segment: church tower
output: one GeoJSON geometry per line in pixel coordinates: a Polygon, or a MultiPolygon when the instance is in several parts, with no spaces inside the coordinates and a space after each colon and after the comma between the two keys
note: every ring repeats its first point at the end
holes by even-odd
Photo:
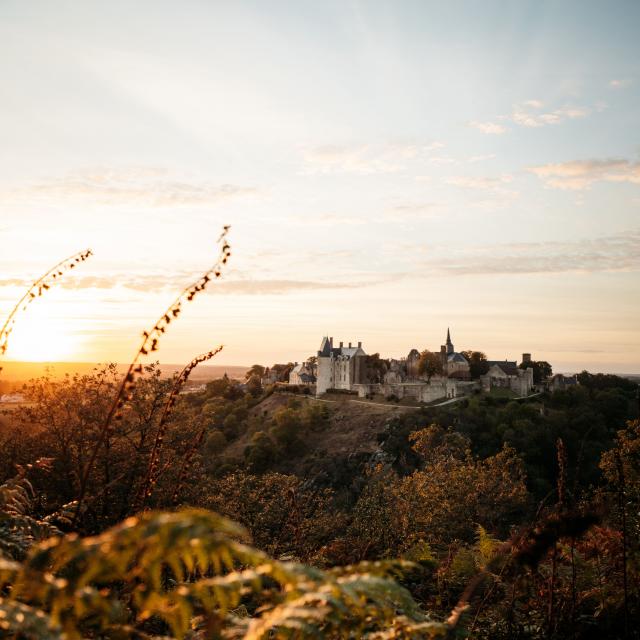
{"type": "Polygon", "coordinates": [[[446,352],[448,355],[454,353],[454,347],[451,340],[449,327],[447,330],[446,348],[446,352]]]}

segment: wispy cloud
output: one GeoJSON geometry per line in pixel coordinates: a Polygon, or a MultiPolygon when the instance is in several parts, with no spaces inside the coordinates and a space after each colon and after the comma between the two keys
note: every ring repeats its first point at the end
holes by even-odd
{"type": "Polygon", "coordinates": [[[390,221],[416,221],[420,220],[431,219],[439,215],[443,208],[441,204],[429,202],[423,203],[407,203],[394,205],[387,210],[384,215],[384,219],[390,221]]]}
{"type": "Polygon", "coordinates": [[[429,273],[442,273],[450,275],[514,275],[521,274],[583,272],[581,273],[636,271],[640,271],[640,228],[625,233],[569,242],[532,242],[510,243],[471,247],[457,252],[449,245],[444,256],[436,249],[433,256],[423,262],[429,273]]]}
{"type": "Polygon", "coordinates": [[[478,155],[469,157],[467,161],[471,163],[481,162],[484,161],[496,158],[496,154],[485,154],[483,155],[478,155]]]}
{"type": "Polygon", "coordinates": [[[485,122],[473,121],[469,123],[469,127],[470,126],[477,129],[486,134],[490,134],[499,135],[505,133],[508,129],[504,126],[500,124],[493,122],[485,122]]]}
{"type": "Polygon", "coordinates": [[[498,193],[514,193],[504,186],[512,182],[513,178],[510,174],[503,174],[497,177],[479,176],[449,176],[443,180],[446,184],[463,188],[487,191],[492,191],[498,193]]]}
{"type": "Polygon", "coordinates": [[[556,125],[568,120],[583,118],[589,115],[591,109],[580,106],[565,105],[551,109],[545,108],[545,104],[540,99],[530,99],[512,106],[511,113],[499,115],[493,120],[487,121],[472,121],[468,124],[486,134],[499,135],[510,130],[503,123],[511,121],[514,125],[532,128],[543,127],[549,125],[556,125]]]}
{"type": "Polygon", "coordinates": [[[370,222],[370,218],[356,215],[327,213],[316,215],[311,214],[307,215],[289,216],[279,219],[283,224],[299,227],[330,227],[339,228],[343,226],[359,226],[364,225],[370,222]]]}
{"type": "Polygon", "coordinates": [[[543,180],[548,186],[561,189],[581,190],[589,188],[594,182],[602,181],[607,182],[627,182],[640,185],[640,162],[633,162],[623,159],[591,159],[548,164],[529,168],[528,170],[543,180]]]}
{"type": "Polygon", "coordinates": [[[194,179],[177,178],[168,169],[152,167],[151,168],[103,169],[73,173],[60,178],[33,182],[22,187],[0,190],[0,201],[16,202],[29,201],[59,201],[78,200],[104,205],[125,204],[152,207],[170,207],[186,205],[210,205],[232,198],[243,196],[256,196],[259,192],[257,188],[230,184],[220,184],[194,179]]]}
{"type": "Polygon", "coordinates": [[[511,117],[512,121],[519,125],[527,127],[542,127],[548,125],[555,125],[567,120],[586,117],[589,113],[589,110],[583,107],[565,106],[551,110],[543,110],[544,104],[538,100],[529,100],[519,105],[515,105],[512,112],[511,117]]]}
{"type": "Polygon", "coordinates": [[[428,144],[408,144],[400,143],[352,145],[348,146],[332,145],[321,146],[306,150],[304,154],[305,167],[303,174],[352,173],[358,174],[393,173],[403,170],[407,163],[422,157],[427,157],[429,153],[445,146],[440,142],[433,142],[428,144]]]}
{"type": "MultiPolygon", "coordinates": [[[[259,294],[281,294],[296,291],[334,289],[356,289],[378,284],[379,280],[373,281],[342,282],[334,280],[326,281],[283,279],[241,279],[220,281],[208,292],[212,295],[221,294],[240,294],[244,295],[259,294]]],[[[148,293],[164,291],[168,289],[175,289],[189,281],[173,275],[169,278],[155,274],[142,274],[131,277],[124,273],[107,277],[99,276],[87,276],[75,279],[72,284],[65,284],[66,288],[81,289],[92,289],[109,290],[119,288],[148,293]]],[[[28,286],[28,281],[16,278],[0,279],[0,287],[11,286],[28,286]]]]}
{"type": "Polygon", "coordinates": [[[610,88],[617,89],[623,89],[631,86],[632,82],[631,78],[621,78],[619,79],[612,79],[609,83],[610,88]]]}

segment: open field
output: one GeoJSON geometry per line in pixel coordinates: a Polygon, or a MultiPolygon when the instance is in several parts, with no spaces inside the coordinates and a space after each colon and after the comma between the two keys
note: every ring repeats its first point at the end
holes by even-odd
{"type": "MultiPolygon", "coordinates": [[[[96,368],[101,368],[104,364],[75,362],[24,362],[6,361],[1,363],[0,381],[15,383],[25,382],[31,379],[47,375],[56,378],[76,374],[89,374],[96,368]]],[[[204,382],[222,377],[225,373],[231,378],[242,379],[249,367],[231,365],[227,366],[213,365],[202,365],[192,372],[190,379],[195,382],[204,382]]],[[[162,375],[168,377],[180,371],[186,363],[181,364],[160,364],[162,375]]],[[[118,363],[118,368],[124,373],[128,365],[118,363]]]]}

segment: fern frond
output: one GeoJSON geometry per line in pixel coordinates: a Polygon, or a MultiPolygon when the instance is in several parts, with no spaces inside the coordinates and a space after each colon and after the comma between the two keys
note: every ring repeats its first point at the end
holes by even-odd
{"type": "Polygon", "coordinates": [[[40,610],[10,599],[0,598],[0,636],[18,636],[24,638],[32,638],[36,640],[60,640],[64,638],[61,628],[53,622],[50,617],[40,610]]]}
{"type": "Polygon", "coordinates": [[[348,636],[363,637],[398,627],[398,634],[389,637],[412,638],[410,629],[422,629],[429,621],[406,589],[397,583],[387,574],[414,566],[406,561],[369,563],[327,572],[297,563],[277,561],[241,541],[246,535],[245,529],[215,513],[192,509],[174,513],[143,513],[97,536],[84,539],[71,535],[50,539],[33,547],[23,564],[5,560],[0,563],[0,585],[10,586],[11,602],[44,610],[51,629],[62,629],[67,638],[109,633],[125,637],[139,636],[139,627],[152,619],[164,622],[177,639],[194,632],[194,625],[201,625],[205,636],[212,625],[227,637],[259,638],[348,636]],[[252,619],[238,614],[245,602],[255,602],[257,597],[261,605],[252,619]]]}
{"type": "Polygon", "coordinates": [[[475,550],[478,558],[478,562],[481,567],[486,567],[494,558],[498,552],[502,544],[499,540],[489,534],[483,526],[479,525],[477,527],[477,537],[475,545],[475,550]]]}

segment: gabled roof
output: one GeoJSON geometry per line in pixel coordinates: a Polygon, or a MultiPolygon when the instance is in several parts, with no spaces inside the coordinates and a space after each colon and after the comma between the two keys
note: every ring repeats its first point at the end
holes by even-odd
{"type": "Polygon", "coordinates": [[[468,364],[468,362],[465,357],[461,354],[457,352],[455,352],[448,355],[447,360],[448,362],[452,362],[462,364],[468,364]]]}
{"type": "Polygon", "coordinates": [[[332,339],[327,337],[323,337],[318,353],[318,357],[329,357],[348,356],[346,357],[363,356],[367,354],[360,346],[352,347],[351,346],[347,347],[342,346],[338,347],[332,347],[332,339]]]}
{"type": "Polygon", "coordinates": [[[358,355],[366,355],[362,348],[358,347],[343,347],[337,349],[338,355],[346,356],[351,357],[358,355]]]}
{"type": "Polygon", "coordinates": [[[517,376],[518,372],[517,362],[504,360],[505,361],[486,361],[490,368],[493,366],[498,366],[506,375],[510,375],[517,376]]]}

